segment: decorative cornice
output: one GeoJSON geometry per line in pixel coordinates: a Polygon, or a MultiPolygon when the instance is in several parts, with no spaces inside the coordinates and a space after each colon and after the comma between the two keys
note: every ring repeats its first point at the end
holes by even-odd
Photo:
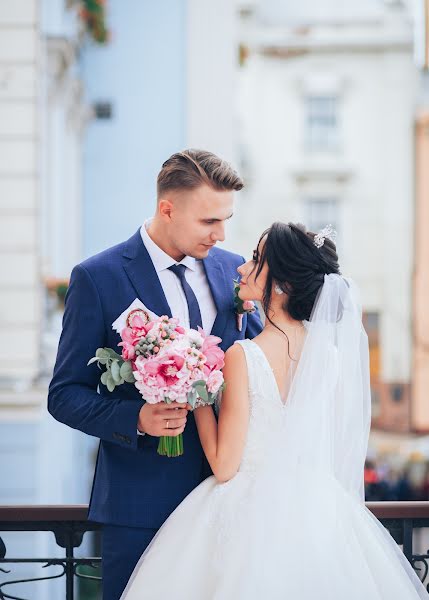
{"type": "Polygon", "coordinates": [[[63,37],[48,36],[45,39],[47,53],[48,69],[49,76],[53,77],[55,80],[60,81],[65,77],[71,65],[75,64],[77,57],[77,42],[71,40],[67,38],[63,37]]]}
{"type": "Polygon", "coordinates": [[[67,121],[71,127],[81,133],[84,129],[86,124],[91,119],[91,110],[84,102],[84,86],[82,80],[75,76],[76,70],[73,68],[77,60],[77,54],[79,45],[78,41],[69,39],[64,37],[46,37],[47,63],[47,91],[49,102],[55,102],[59,101],[65,105],[67,121]]]}
{"type": "Polygon", "coordinates": [[[297,184],[301,184],[312,183],[316,181],[320,182],[321,181],[339,183],[343,184],[350,180],[353,176],[353,171],[349,168],[333,167],[326,166],[322,167],[307,167],[300,169],[293,169],[292,174],[297,184]]]}

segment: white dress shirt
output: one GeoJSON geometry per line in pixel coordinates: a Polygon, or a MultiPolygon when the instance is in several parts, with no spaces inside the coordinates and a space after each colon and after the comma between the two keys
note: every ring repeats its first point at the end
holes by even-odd
{"type": "MultiPolygon", "coordinates": [[[[186,256],[178,263],[161,249],[150,237],[147,230],[152,219],[146,220],[140,230],[141,237],[152,261],[173,316],[179,318],[181,324],[185,327],[190,327],[188,306],[182,286],[179,279],[168,267],[176,264],[184,264],[187,268],[185,272],[185,277],[192,289],[199,303],[203,328],[206,334],[210,334],[217,314],[217,310],[211,292],[207,279],[202,261],[189,256],[186,256]]],[[[146,434],[137,430],[137,434],[142,437],[146,434]]]]}
{"type": "Polygon", "coordinates": [[[210,290],[202,260],[198,260],[187,255],[178,263],[161,249],[150,237],[147,231],[152,219],[148,219],[140,229],[142,239],[154,266],[173,316],[179,318],[181,324],[185,327],[190,327],[188,306],[182,286],[179,279],[173,272],[168,270],[171,265],[182,264],[186,266],[185,277],[192,289],[198,301],[202,319],[202,327],[206,334],[210,334],[217,314],[217,310],[210,290]]]}

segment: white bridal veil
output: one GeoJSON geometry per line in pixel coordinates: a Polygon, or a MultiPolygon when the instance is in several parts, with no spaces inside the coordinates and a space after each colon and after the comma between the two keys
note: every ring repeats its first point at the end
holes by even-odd
{"type": "Polygon", "coordinates": [[[362,325],[360,304],[356,287],[352,281],[335,274],[325,275],[324,283],[307,326],[307,335],[289,395],[285,442],[289,448],[284,450],[302,471],[307,469],[335,477],[347,491],[364,501],[363,472],[369,434],[371,413],[371,402],[369,376],[369,359],[367,337],[362,325]]]}
{"type": "MultiPolygon", "coordinates": [[[[310,540],[312,530],[322,535],[324,552],[329,556],[329,542],[332,531],[343,531],[346,540],[353,530],[350,526],[355,512],[349,512],[352,505],[340,499],[345,495],[354,498],[374,524],[373,541],[368,540],[368,550],[377,539],[384,540],[385,553],[390,553],[392,563],[398,558],[420,598],[429,598],[410,564],[386,530],[364,505],[364,469],[371,419],[371,402],[369,372],[369,354],[367,336],[362,324],[361,306],[358,291],[353,281],[336,274],[325,275],[324,282],[308,323],[306,338],[287,402],[287,409],[285,413],[281,455],[273,461],[273,467],[289,482],[280,493],[283,502],[298,505],[295,515],[302,514],[305,506],[307,516],[305,525],[301,524],[301,529],[306,528],[310,540]]],[[[358,546],[350,557],[350,569],[355,564],[358,546]]],[[[349,547],[353,541],[349,538],[343,543],[349,547]]],[[[283,531],[283,535],[289,535],[291,529],[283,531]]],[[[332,534],[332,541],[339,542],[332,534]]],[[[338,546],[336,552],[343,552],[338,546]]]]}

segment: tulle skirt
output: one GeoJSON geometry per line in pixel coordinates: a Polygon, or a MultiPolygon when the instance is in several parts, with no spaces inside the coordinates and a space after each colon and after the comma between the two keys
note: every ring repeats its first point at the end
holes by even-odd
{"type": "Polygon", "coordinates": [[[231,600],[235,599],[258,600],[402,600],[429,599],[428,594],[391,536],[364,505],[345,491],[334,478],[329,480],[314,473],[301,478],[299,473],[287,480],[270,470],[264,475],[241,471],[229,482],[220,485],[213,476],[208,478],[193,491],[170,516],[142,556],[120,600],[231,600]]]}

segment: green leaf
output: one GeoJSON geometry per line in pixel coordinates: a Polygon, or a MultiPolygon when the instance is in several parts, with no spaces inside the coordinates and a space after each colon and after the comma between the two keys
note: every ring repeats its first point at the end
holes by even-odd
{"type": "Polygon", "coordinates": [[[197,380],[191,385],[195,388],[197,388],[199,386],[206,386],[206,384],[204,380],[197,380]]]}
{"type": "Polygon", "coordinates": [[[203,401],[207,403],[209,401],[208,394],[205,382],[202,384],[196,385],[196,381],[193,385],[193,386],[196,390],[199,396],[203,401]]]}
{"type": "Polygon", "coordinates": [[[197,398],[197,392],[194,387],[188,394],[187,397],[187,401],[191,406],[193,410],[195,407],[196,402],[197,398]]]}
{"type": "Polygon", "coordinates": [[[124,361],[120,368],[120,374],[122,378],[126,381],[130,383],[134,383],[135,379],[133,373],[131,363],[127,361],[124,361]]]}
{"type": "Polygon", "coordinates": [[[117,360],[112,361],[111,370],[111,376],[115,384],[119,384],[119,382],[121,378],[120,372],[120,368],[119,364],[117,360]]]}
{"type": "Polygon", "coordinates": [[[103,385],[107,385],[107,380],[109,376],[109,372],[107,371],[106,371],[102,373],[100,380],[103,385]]]}
{"type": "Polygon", "coordinates": [[[88,361],[87,366],[88,366],[99,360],[97,356],[96,356],[92,358],[88,361]]]}
{"type": "Polygon", "coordinates": [[[109,372],[109,375],[107,379],[107,388],[109,392],[113,392],[115,388],[115,383],[112,377],[109,372]]]}
{"type": "Polygon", "coordinates": [[[125,381],[129,383],[135,383],[136,381],[136,380],[132,371],[131,374],[124,378],[125,381]]]}
{"type": "Polygon", "coordinates": [[[121,355],[119,354],[114,350],[110,348],[106,348],[103,350],[107,351],[108,355],[108,358],[112,359],[116,359],[120,361],[122,361],[123,360],[121,355]]]}
{"type": "Polygon", "coordinates": [[[109,353],[107,348],[98,348],[96,352],[96,357],[100,359],[105,359],[109,357],[109,353]]]}

